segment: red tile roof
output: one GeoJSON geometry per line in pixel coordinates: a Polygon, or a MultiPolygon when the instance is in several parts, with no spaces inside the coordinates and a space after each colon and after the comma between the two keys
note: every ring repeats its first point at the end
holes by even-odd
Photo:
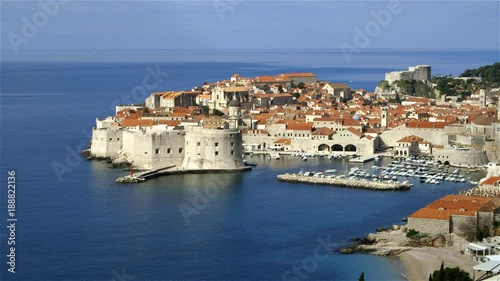
{"type": "Polygon", "coordinates": [[[483,185],[493,185],[497,183],[499,180],[500,182],[500,177],[490,177],[488,178],[482,182],[480,183],[483,185]]]}
{"type": "Polygon", "coordinates": [[[309,123],[294,123],[288,124],[286,129],[289,130],[304,130],[311,131],[313,126],[313,123],[311,122],[307,122],[309,123]]]}
{"type": "Polygon", "coordinates": [[[403,137],[403,138],[397,141],[398,142],[407,142],[405,143],[418,142],[423,141],[423,138],[417,137],[419,136],[411,135],[409,136],[403,137]]]}
{"type": "Polygon", "coordinates": [[[362,137],[364,137],[364,134],[358,130],[352,127],[348,127],[350,128],[347,128],[347,132],[348,131],[356,135],[361,138],[362,137]]]}
{"type": "Polygon", "coordinates": [[[320,128],[316,130],[311,134],[313,135],[331,135],[336,133],[337,132],[333,130],[325,127],[321,127],[323,128],[320,128]]]}
{"type": "Polygon", "coordinates": [[[483,207],[490,207],[492,198],[460,195],[448,195],[433,202],[427,206],[418,210],[409,216],[409,218],[435,219],[440,220],[449,220],[452,215],[459,215],[472,216],[483,207]]]}
{"type": "Polygon", "coordinates": [[[279,139],[275,141],[274,140],[274,144],[279,144],[277,143],[281,144],[290,145],[291,143],[291,139],[287,138],[283,138],[285,139],[279,139]]]}

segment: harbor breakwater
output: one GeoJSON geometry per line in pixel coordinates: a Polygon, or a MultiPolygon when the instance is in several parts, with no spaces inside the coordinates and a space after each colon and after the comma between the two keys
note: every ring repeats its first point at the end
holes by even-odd
{"type": "Polygon", "coordinates": [[[319,185],[329,185],[333,186],[353,188],[373,190],[384,191],[404,190],[408,190],[411,188],[412,184],[393,182],[395,183],[385,182],[381,182],[361,180],[354,180],[342,178],[336,178],[316,177],[293,174],[287,174],[278,175],[277,177],[278,181],[288,182],[295,183],[303,183],[319,185]]]}

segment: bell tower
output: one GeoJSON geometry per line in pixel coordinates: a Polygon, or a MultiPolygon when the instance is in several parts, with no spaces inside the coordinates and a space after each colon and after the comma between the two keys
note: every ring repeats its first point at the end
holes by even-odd
{"type": "Polygon", "coordinates": [[[380,116],[381,122],[381,127],[382,129],[386,129],[388,124],[388,109],[385,107],[383,107],[381,113],[381,118],[380,116]]]}
{"type": "Polygon", "coordinates": [[[229,128],[232,129],[238,129],[239,127],[240,120],[241,116],[241,105],[239,100],[236,95],[237,94],[233,94],[233,98],[229,104],[229,128]]]}

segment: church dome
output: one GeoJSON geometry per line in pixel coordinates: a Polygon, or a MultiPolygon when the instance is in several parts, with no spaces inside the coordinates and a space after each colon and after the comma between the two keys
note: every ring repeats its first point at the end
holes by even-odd
{"type": "Polygon", "coordinates": [[[229,106],[232,107],[241,107],[241,105],[239,99],[235,96],[237,95],[233,95],[233,99],[230,101],[229,106]]]}

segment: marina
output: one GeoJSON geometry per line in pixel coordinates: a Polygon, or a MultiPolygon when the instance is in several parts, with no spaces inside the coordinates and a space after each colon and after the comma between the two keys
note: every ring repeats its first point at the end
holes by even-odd
{"type": "MultiPolygon", "coordinates": [[[[370,163],[351,162],[352,158],[336,158],[320,155],[297,155],[286,156],[283,161],[300,161],[304,156],[315,160],[311,163],[304,162],[299,171],[285,171],[277,176],[278,181],[284,182],[320,185],[326,185],[373,190],[407,190],[414,186],[418,187],[455,184],[458,193],[475,185],[483,172],[476,169],[456,168],[443,165],[426,158],[411,157],[390,159],[381,157],[370,163]]],[[[270,161],[269,164],[278,162],[270,161]]]]}

